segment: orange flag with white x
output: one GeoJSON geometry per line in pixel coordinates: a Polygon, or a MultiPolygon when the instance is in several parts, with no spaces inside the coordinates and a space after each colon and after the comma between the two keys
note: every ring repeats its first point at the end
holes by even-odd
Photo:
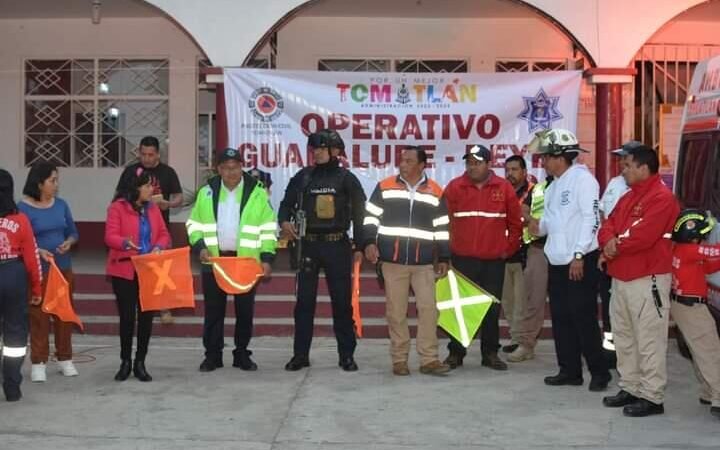
{"type": "Polygon", "coordinates": [[[42,309],[45,313],[54,315],[61,321],[77,324],[81,331],[84,329],[83,324],[75,312],[72,305],[70,295],[70,287],[68,282],[65,278],[53,259],[50,259],[48,277],[43,300],[42,309]]]}
{"type": "Polygon", "coordinates": [[[141,311],[152,311],[181,308],[195,308],[193,281],[190,262],[190,251],[189,247],[175,249],[131,257],[134,266],[138,277],[141,311]]]}

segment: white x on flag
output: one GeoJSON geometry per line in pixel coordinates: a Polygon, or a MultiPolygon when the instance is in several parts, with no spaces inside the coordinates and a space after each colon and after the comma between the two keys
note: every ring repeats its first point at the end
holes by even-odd
{"type": "Polygon", "coordinates": [[[455,338],[465,347],[469,346],[483,319],[493,302],[498,302],[494,297],[464,277],[457,275],[453,270],[449,270],[447,276],[436,281],[436,299],[439,312],[438,325],[455,338]]]}

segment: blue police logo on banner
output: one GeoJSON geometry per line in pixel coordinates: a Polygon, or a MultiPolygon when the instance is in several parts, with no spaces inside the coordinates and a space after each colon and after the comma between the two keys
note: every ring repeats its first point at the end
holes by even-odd
{"type": "Polygon", "coordinates": [[[564,119],[558,108],[559,96],[555,97],[548,96],[542,87],[534,97],[522,97],[526,108],[516,117],[528,122],[528,132],[531,133],[537,130],[548,129],[552,128],[553,122],[564,119]]]}
{"type": "Polygon", "coordinates": [[[282,114],[284,106],[284,101],[278,92],[271,88],[263,87],[255,90],[249,99],[248,106],[256,118],[263,122],[270,122],[274,120],[282,114]]]}

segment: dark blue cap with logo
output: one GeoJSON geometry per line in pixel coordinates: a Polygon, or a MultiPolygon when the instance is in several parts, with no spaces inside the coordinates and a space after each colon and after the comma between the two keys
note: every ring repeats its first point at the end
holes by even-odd
{"type": "Polygon", "coordinates": [[[217,164],[221,164],[226,161],[230,160],[234,160],[242,163],[242,157],[240,153],[237,149],[231,148],[227,148],[222,150],[218,156],[217,164]]]}

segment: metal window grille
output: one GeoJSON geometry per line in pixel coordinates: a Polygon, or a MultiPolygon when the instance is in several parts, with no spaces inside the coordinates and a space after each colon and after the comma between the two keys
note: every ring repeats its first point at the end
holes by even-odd
{"type": "Polygon", "coordinates": [[[64,167],[119,167],[135,160],[138,143],[146,135],[156,136],[161,144],[161,155],[167,159],[169,84],[169,60],[147,59],[34,59],[25,61],[24,74],[24,157],[26,167],[38,161],[48,161],[64,167]]]}

